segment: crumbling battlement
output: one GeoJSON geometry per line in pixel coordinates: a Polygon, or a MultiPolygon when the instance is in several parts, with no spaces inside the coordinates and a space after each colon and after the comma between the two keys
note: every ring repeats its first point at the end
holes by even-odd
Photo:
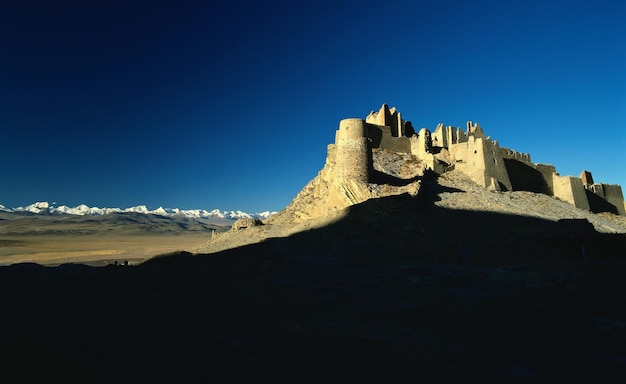
{"type": "Polygon", "coordinates": [[[372,180],[372,150],[376,148],[411,154],[429,169],[440,174],[452,169],[460,170],[481,186],[498,191],[524,190],[554,196],[579,208],[596,212],[611,212],[626,216],[625,204],[621,186],[594,183],[590,172],[584,170],[580,177],[560,176],[553,165],[532,163],[529,154],[521,153],[511,149],[500,147],[498,142],[491,139],[478,124],[471,121],[467,122],[465,132],[458,127],[446,126],[440,122],[433,132],[423,127],[417,133],[411,123],[402,119],[400,112],[383,104],[378,112],[372,111],[365,120],[356,118],[341,120],[334,144],[328,146],[328,159],[336,164],[334,177],[341,182],[348,182],[365,185],[372,180]]]}
{"type": "Polygon", "coordinates": [[[372,124],[381,127],[389,127],[390,133],[393,137],[411,137],[415,132],[410,122],[407,122],[402,119],[400,112],[397,112],[395,107],[389,109],[387,105],[384,103],[378,112],[372,111],[370,113],[365,119],[366,123],[372,124]]]}
{"type": "Polygon", "coordinates": [[[500,148],[501,152],[501,156],[506,159],[509,159],[531,163],[530,155],[525,153],[521,153],[511,149],[505,148],[500,148]]]}

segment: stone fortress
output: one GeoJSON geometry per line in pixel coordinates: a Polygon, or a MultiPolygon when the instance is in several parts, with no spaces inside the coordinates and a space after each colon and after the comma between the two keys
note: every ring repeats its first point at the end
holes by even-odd
{"type": "Polygon", "coordinates": [[[583,171],[579,177],[559,175],[553,165],[531,163],[530,155],[504,148],[487,136],[479,125],[469,121],[465,130],[440,124],[432,132],[426,128],[415,130],[410,121],[405,121],[396,109],[383,104],[378,112],[372,111],[365,119],[353,118],[341,120],[335,138],[335,143],[328,145],[328,153],[325,166],[314,179],[309,182],[286,209],[270,221],[279,221],[287,215],[291,221],[303,221],[315,217],[330,216],[348,206],[373,198],[403,193],[417,195],[422,177],[426,171],[442,174],[448,171],[456,170],[466,175],[478,185],[493,191],[528,191],[552,196],[578,208],[596,213],[604,211],[626,216],[626,205],[620,185],[595,183],[589,171],[583,171]],[[409,171],[391,177],[385,170],[385,162],[390,163],[390,154],[409,171]],[[380,176],[386,177],[384,182],[380,182],[380,176]]]}

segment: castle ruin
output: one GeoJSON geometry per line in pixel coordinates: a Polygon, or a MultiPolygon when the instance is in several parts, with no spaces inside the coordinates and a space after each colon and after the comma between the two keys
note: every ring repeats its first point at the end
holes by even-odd
{"type": "Polygon", "coordinates": [[[365,120],[352,118],[341,120],[336,135],[335,144],[329,145],[327,162],[336,164],[334,176],[339,183],[354,183],[364,186],[372,180],[372,150],[379,149],[410,154],[425,164],[425,168],[440,174],[452,169],[460,170],[480,186],[496,191],[529,191],[549,195],[569,203],[578,208],[595,212],[610,212],[621,215],[626,215],[623,193],[620,185],[594,183],[590,171],[585,171],[578,177],[559,175],[553,165],[532,163],[529,154],[521,153],[502,147],[490,138],[477,123],[468,122],[465,130],[440,124],[432,132],[425,127],[416,132],[411,123],[402,119],[400,112],[383,104],[378,112],[372,111],[365,120]]]}
{"type": "Polygon", "coordinates": [[[307,184],[284,210],[268,219],[268,223],[283,222],[297,223],[320,217],[327,218],[336,217],[348,207],[370,199],[407,193],[415,197],[419,192],[424,172],[430,171],[440,175],[451,170],[462,173],[479,185],[493,191],[528,191],[553,196],[578,208],[594,212],[610,212],[626,216],[624,199],[620,185],[594,183],[591,173],[584,170],[580,177],[560,176],[553,165],[531,163],[530,155],[499,146],[498,142],[491,139],[476,122],[467,122],[465,130],[440,124],[432,131],[426,128],[415,130],[410,121],[405,121],[396,109],[383,104],[379,111],[372,111],[365,119],[351,118],[341,120],[335,135],[335,142],[329,145],[325,164],[316,177],[307,184]]]}

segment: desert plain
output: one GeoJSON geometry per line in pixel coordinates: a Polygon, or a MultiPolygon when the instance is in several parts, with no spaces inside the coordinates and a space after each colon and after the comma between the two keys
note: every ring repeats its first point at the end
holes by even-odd
{"type": "Polygon", "coordinates": [[[0,261],[1,265],[30,262],[48,266],[56,266],[67,263],[78,263],[93,266],[105,266],[111,264],[138,264],[153,256],[191,248],[205,243],[211,234],[202,234],[194,233],[193,234],[167,235],[120,235],[116,234],[104,235],[46,235],[0,236],[0,261]]]}
{"type": "Polygon", "coordinates": [[[100,216],[54,215],[50,216],[1,212],[0,217],[0,266],[21,263],[35,263],[47,266],[56,266],[67,263],[78,263],[93,266],[105,266],[111,264],[138,264],[156,255],[193,248],[205,243],[211,238],[213,231],[223,231],[229,227],[213,225],[184,218],[172,218],[134,213],[112,214],[100,216]]]}

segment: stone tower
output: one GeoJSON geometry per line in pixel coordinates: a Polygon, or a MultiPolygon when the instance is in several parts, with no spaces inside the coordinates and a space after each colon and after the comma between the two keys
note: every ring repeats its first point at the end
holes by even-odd
{"type": "Polygon", "coordinates": [[[336,132],[336,153],[335,157],[336,165],[336,178],[340,181],[354,181],[358,183],[367,184],[369,177],[369,171],[372,166],[371,153],[371,149],[369,144],[367,123],[363,119],[353,118],[348,119],[344,119],[340,121],[339,128],[336,132]]]}

